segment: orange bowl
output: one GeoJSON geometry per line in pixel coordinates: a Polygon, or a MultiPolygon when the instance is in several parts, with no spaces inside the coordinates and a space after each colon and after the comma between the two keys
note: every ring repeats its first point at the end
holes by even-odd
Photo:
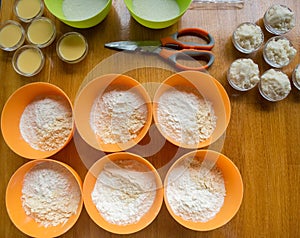
{"type": "Polygon", "coordinates": [[[86,175],[83,185],[83,198],[86,210],[91,218],[97,225],[106,230],[113,233],[118,234],[129,234],[140,231],[151,223],[155,219],[159,212],[162,205],[163,199],[163,191],[162,182],[160,177],[158,173],[151,163],[139,156],[131,153],[125,152],[119,152],[117,153],[113,153],[105,156],[100,159],[91,167],[86,175]],[[97,178],[103,169],[105,164],[109,162],[113,162],[119,160],[134,160],[146,166],[154,175],[157,189],[153,204],[147,213],[143,215],[137,223],[125,225],[120,225],[111,223],[106,220],[97,209],[97,208],[93,202],[91,195],[94,189],[97,178]]]}
{"type": "Polygon", "coordinates": [[[54,150],[45,151],[39,150],[33,148],[24,140],[22,136],[19,128],[20,120],[25,108],[29,104],[34,100],[39,97],[52,96],[59,96],[67,101],[72,111],[73,111],[73,107],[71,102],[67,95],[58,87],[52,84],[43,82],[37,82],[33,83],[30,83],[16,90],[9,98],[4,106],[1,117],[1,128],[4,139],[7,145],[17,154],[23,157],[30,159],[40,159],[49,157],[53,155],[65,147],[71,139],[74,131],[74,127],[72,123],[72,129],[65,142],[61,147],[54,150]]]}
{"type": "Polygon", "coordinates": [[[170,142],[177,146],[189,149],[195,149],[205,147],[209,145],[219,139],[226,130],[230,120],[231,112],[230,100],[225,90],[221,84],[214,78],[208,74],[197,71],[184,71],[179,73],[174,74],[167,78],[159,87],[156,92],[154,96],[153,103],[153,115],[155,123],[158,129],[163,136],[170,142]],[[205,140],[200,142],[196,144],[188,144],[175,140],[165,133],[162,128],[158,116],[159,98],[168,90],[175,87],[181,87],[188,88],[196,92],[206,100],[210,101],[212,103],[215,115],[217,117],[216,126],[211,136],[205,140]]]}
{"type": "Polygon", "coordinates": [[[179,158],[171,167],[167,173],[164,183],[165,192],[164,193],[164,199],[167,209],[173,218],[180,224],[192,230],[199,231],[207,231],[215,229],[220,227],[224,225],[230,221],[238,211],[242,202],[243,194],[243,185],[242,178],[238,169],[231,160],[224,155],[220,153],[214,151],[208,150],[196,150],[188,153],[179,158]],[[183,219],[181,216],[175,214],[168,200],[167,194],[168,184],[171,172],[181,163],[188,158],[196,159],[199,161],[204,161],[209,164],[215,165],[221,171],[223,175],[226,193],[223,205],[220,210],[215,217],[210,220],[206,222],[195,222],[183,219]]]}
{"type": "Polygon", "coordinates": [[[22,205],[22,199],[21,201],[23,182],[24,178],[27,172],[31,170],[35,166],[41,163],[54,163],[58,165],[62,166],[68,170],[76,180],[80,189],[80,193],[82,190],[82,182],[78,174],[69,166],[61,162],[53,160],[47,159],[41,159],[39,160],[35,160],[28,162],[19,168],[12,176],[7,186],[6,193],[6,206],[8,214],[11,220],[18,229],[24,233],[29,236],[36,237],[56,237],[61,235],[69,230],[76,222],[81,212],[83,206],[83,202],[82,195],[79,203],[76,214],[71,216],[66,223],[60,225],[54,226],[50,226],[46,228],[29,216],[26,215],[22,205]]]}
{"type": "Polygon", "coordinates": [[[100,150],[107,152],[115,152],[125,150],[130,148],[137,144],[146,134],[149,129],[151,125],[152,119],[152,106],[150,97],[144,87],[137,81],[130,77],[125,75],[113,74],[107,74],[94,79],[87,84],[82,89],[78,94],[75,101],[74,108],[74,115],[76,127],[80,135],[85,141],[88,144],[94,148],[100,150]],[[96,135],[92,128],[90,124],[90,114],[95,100],[109,89],[115,87],[119,89],[129,90],[133,92],[141,97],[145,103],[147,108],[147,112],[146,121],[144,126],[139,132],[135,138],[124,143],[106,144],[100,137],[96,135]]]}

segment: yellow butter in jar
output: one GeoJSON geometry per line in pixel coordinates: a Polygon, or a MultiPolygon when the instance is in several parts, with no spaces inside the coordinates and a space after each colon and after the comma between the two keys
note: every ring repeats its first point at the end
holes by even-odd
{"type": "Polygon", "coordinates": [[[13,66],[16,72],[20,74],[21,75],[26,76],[28,77],[33,76],[40,72],[44,65],[44,56],[40,49],[38,47],[31,45],[25,45],[21,47],[15,52],[15,53],[13,57],[13,66]]]}
{"type": "Polygon", "coordinates": [[[49,19],[45,17],[41,17],[41,18],[34,19],[30,24],[27,29],[27,38],[28,42],[39,47],[39,48],[43,48],[51,44],[54,40],[56,36],[56,29],[54,23],[49,19]]]}
{"type": "Polygon", "coordinates": [[[8,20],[1,25],[0,30],[0,48],[6,51],[13,51],[20,47],[24,42],[25,38],[25,32],[22,26],[17,22],[10,20],[8,20]]]}
{"type": "Polygon", "coordinates": [[[22,21],[25,22],[29,22],[33,20],[34,18],[39,17],[43,14],[44,8],[44,4],[42,0],[17,0],[16,2],[15,0],[14,11],[15,15],[22,21]]]}
{"type": "Polygon", "coordinates": [[[84,59],[87,54],[88,50],[88,44],[84,36],[79,33],[75,32],[69,32],[65,34],[58,40],[56,49],[58,54],[59,58],[65,62],[70,63],[75,63],[79,62],[84,59]]]}

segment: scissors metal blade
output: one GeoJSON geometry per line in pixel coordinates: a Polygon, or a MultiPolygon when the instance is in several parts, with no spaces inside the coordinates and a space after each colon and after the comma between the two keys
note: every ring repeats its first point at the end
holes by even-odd
{"type": "Polygon", "coordinates": [[[149,52],[151,52],[154,50],[150,50],[151,49],[155,48],[155,49],[162,45],[160,41],[119,41],[117,42],[113,42],[107,43],[106,42],[105,47],[116,50],[136,51],[149,52]],[[149,50],[146,50],[149,46],[149,50]],[[145,48],[145,51],[143,49],[145,48]]]}

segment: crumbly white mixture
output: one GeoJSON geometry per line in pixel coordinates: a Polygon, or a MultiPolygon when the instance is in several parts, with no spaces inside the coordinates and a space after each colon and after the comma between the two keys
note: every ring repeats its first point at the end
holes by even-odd
{"type": "Polygon", "coordinates": [[[263,34],[261,28],[257,25],[248,23],[244,23],[239,26],[235,31],[233,35],[234,39],[235,42],[242,48],[248,50],[255,50],[260,47],[263,42],[263,34]]]}
{"type": "Polygon", "coordinates": [[[66,19],[71,20],[83,20],[94,16],[100,12],[105,6],[107,4],[108,0],[64,0],[62,4],[63,12],[66,19]]]}
{"type": "Polygon", "coordinates": [[[98,136],[102,139],[103,143],[108,144],[125,143],[137,137],[138,134],[144,126],[146,122],[147,116],[147,106],[144,100],[138,94],[134,92],[129,90],[124,90],[114,89],[109,91],[108,91],[98,97],[95,101],[92,107],[90,114],[90,123],[91,127],[97,136],[98,136]]]}
{"type": "Polygon", "coordinates": [[[300,65],[298,65],[295,70],[295,80],[300,86],[300,65]]]}
{"type": "Polygon", "coordinates": [[[156,194],[156,183],[154,174],[144,165],[137,161],[128,159],[129,160],[122,160],[106,163],[103,170],[102,170],[97,179],[95,186],[91,195],[93,202],[104,219],[113,224],[124,225],[137,223],[150,209],[154,201],[156,194]]]}
{"type": "Polygon", "coordinates": [[[212,134],[216,126],[217,119],[214,113],[213,104],[209,101],[204,99],[189,89],[177,88],[171,88],[162,94],[158,100],[157,119],[162,131],[168,136],[177,142],[189,145],[195,145],[209,138],[212,134]]]}
{"type": "Polygon", "coordinates": [[[297,50],[292,46],[291,45],[289,40],[285,38],[273,38],[265,45],[264,54],[267,59],[271,62],[275,63],[276,65],[283,66],[287,65],[295,56],[297,52],[297,50]]]}
{"type": "Polygon", "coordinates": [[[66,223],[71,216],[77,212],[81,196],[80,188],[72,174],[65,168],[61,165],[50,162],[42,162],[33,167],[24,177],[22,192],[22,204],[26,214],[45,227],[55,226],[66,223]]]}
{"type": "Polygon", "coordinates": [[[39,98],[35,100],[28,105],[23,112],[21,117],[19,126],[21,134],[24,140],[33,148],[37,150],[46,151],[56,150],[64,145],[68,138],[71,132],[73,124],[72,114],[72,110],[67,100],[63,99],[62,97],[56,96],[50,96],[43,98],[39,98]]]}
{"type": "Polygon", "coordinates": [[[234,85],[241,89],[250,89],[254,87],[258,83],[260,79],[259,75],[259,71],[258,64],[254,63],[252,59],[248,59],[244,58],[246,59],[238,59],[234,61],[231,65],[229,69],[228,78],[234,85]]]}
{"type": "Polygon", "coordinates": [[[186,220],[196,222],[206,222],[214,218],[215,216],[220,210],[223,205],[226,192],[223,176],[217,167],[203,163],[196,158],[189,158],[178,164],[170,173],[167,182],[166,193],[169,204],[174,213],[186,220]]]}
{"type": "Polygon", "coordinates": [[[267,71],[261,76],[260,87],[263,93],[268,97],[274,100],[279,100],[283,98],[288,95],[291,90],[291,85],[288,76],[282,72],[272,69],[271,69],[267,71]]]}
{"type": "Polygon", "coordinates": [[[265,19],[271,27],[275,29],[283,32],[287,31],[291,29],[295,26],[295,15],[293,11],[291,11],[288,7],[281,5],[278,4],[274,5],[267,11],[265,15],[265,19]]]}

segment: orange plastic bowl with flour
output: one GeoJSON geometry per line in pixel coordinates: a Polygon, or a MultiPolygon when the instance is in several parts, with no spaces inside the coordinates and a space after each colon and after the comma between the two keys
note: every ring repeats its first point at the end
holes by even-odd
{"type": "Polygon", "coordinates": [[[239,209],[242,202],[243,196],[243,184],[241,174],[236,166],[229,158],[222,154],[211,150],[196,150],[188,153],[179,158],[171,167],[167,173],[164,183],[164,200],[167,208],[172,217],[181,225],[195,231],[207,231],[219,228],[227,223],[235,216],[239,209]],[[223,205],[220,209],[218,213],[211,219],[205,222],[195,222],[191,220],[187,220],[178,214],[175,214],[173,209],[168,199],[167,193],[170,175],[177,168],[176,172],[177,176],[181,176],[177,166],[188,159],[195,159],[200,162],[205,161],[205,164],[211,166],[216,166],[223,176],[225,188],[226,192],[223,205]]]}
{"type": "Polygon", "coordinates": [[[18,229],[27,235],[33,237],[56,237],[61,235],[71,229],[78,219],[80,215],[83,205],[83,200],[81,195],[80,199],[76,213],[70,216],[66,223],[55,226],[44,227],[39,223],[35,221],[32,217],[26,215],[25,211],[22,205],[22,191],[24,178],[27,173],[33,168],[38,165],[42,163],[47,163],[54,164],[58,166],[61,166],[66,169],[67,172],[70,173],[71,177],[75,179],[81,194],[82,192],[82,182],[79,176],[74,169],[64,163],[58,161],[47,159],[42,159],[40,160],[33,160],[21,166],[12,176],[7,186],[6,193],[6,208],[8,213],[11,220],[18,229]]]}
{"type": "MultiPolygon", "coordinates": [[[[137,81],[129,76],[118,74],[107,74],[94,79],[87,83],[77,95],[74,105],[74,116],[76,128],[81,136],[85,141],[88,144],[93,148],[107,152],[114,152],[126,150],[134,146],[145,136],[148,131],[152,121],[152,105],[150,97],[144,87],[137,81]],[[115,88],[124,92],[129,91],[140,97],[142,105],[146,105],[146,119],[142,128],[136,133],[136,137],[123,143],[107,143],[98,135],[95,132],[91,125],[91,112],[95,101],[105,93],[115,88]]],[[[118,125],[118,121],[114,121],[114,117],[112,116],[110,123],[114,123],[114,125],[118,125]]],[[[126,108],[123,104],[121,108],[126,108]]]]}
{"type": "Polygon", "coordinates": [[[97,225],[106,230],[113,233],[118,234],[129,234],[137,232],[145,228],[155,219],[159,212],[161,208],[163,200],[163,191],[162,182],[160,177],[158,173],[151,163],[145,159],[137,155],[131,153],[125,152],[119,152],[106,155],[93,164],[86,175],[83,185],[83,198],[85,207],[88,213],[91,218],[97,225]],[[98,177],[107,163],[114,163],[119,160],[127,161],[131,160],[135,161],[146,167],[149,172],[153,173],[156,186],[156,192],[153,203],[149,210],[135,223],[124,225],[120,225],[111,223],[106,220],[101,214],[98,210],[92,199],[92,194],[98,177]]]}
{"type": "Polygon", "coordinates": [[[58,87],[52,84],[43,82],[36,82],[27,84],[16,90],[9,98],[5,104],[2,112],[1,119],[1,128],[4,139],[6,143],[12,151],[21,156],[30,159],[41,159],[49,157],[53,155],[65,147],[71,139],[73,135],[74,127],[72,121],[72,127],[71,131],[65,139],[64,137],[65,142],[59,148],[47,151],[35,149],[26,142],[22,136],[20,129],[20,121],[23,113],[26,107],[33,101],[40,97],[58,96],[67,102],[70,107],[71,111],[73,111],[73,107],[71,102],[65,92],[58,87]]]}
{"type": "MultiPolygon", "coordinates": [[[[223,134],[225,132],[230,120],[231,112],[230,100],[225,90],[221,84],[214,78],[206,73],[195,71],[184,71],[179,73],[174,74],[167,78],[159,87],[156,92],[154,96],[153,103],[153,115],[155,123],[158,129],[163,136],[169,141],[175,145],[181,147],[191,149],[203,148],[218,140],[223,134]],[[175,88],[181,88],[190,90],[197,93],[199,97],[212,103],[213,110],[216,117],[216,124],[215,128],[210,136],[202,141],[198,143],[188,143],[185,141],[180,141],[180,139],[172,137],[163,129],[163,125],[159,119],[158,114],[160,97],[167,91],[175,88]]],[[[178,129],[181,129],[184,134],[183,126],[178,129]]],[[[195,130],[193,133],[197,133],[195,130]]]]}

